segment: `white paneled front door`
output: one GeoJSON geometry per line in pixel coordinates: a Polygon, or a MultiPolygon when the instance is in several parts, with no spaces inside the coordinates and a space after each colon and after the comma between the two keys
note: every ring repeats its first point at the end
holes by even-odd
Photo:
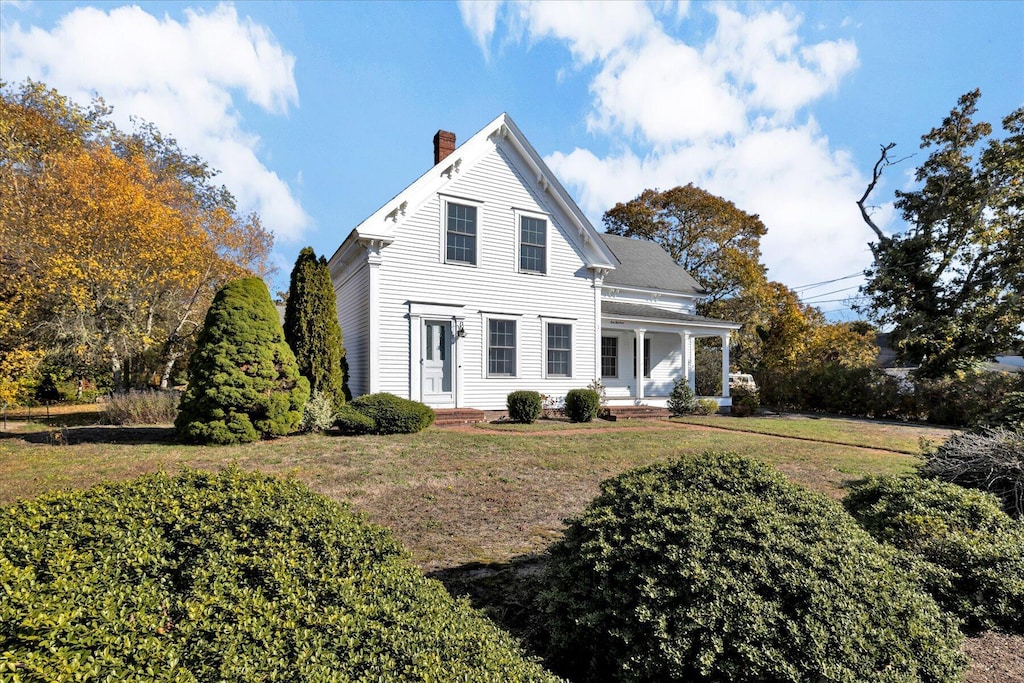
{"type": "Polygon", "coordinates": [[[442,320],[424,320],[421,337],[422,341],[421,357],[422,377],[422,397],[425,404],[436,407],[454,406],[454,396],[452,388],[452,361],[453,339],[451,322],[442,320]]]}

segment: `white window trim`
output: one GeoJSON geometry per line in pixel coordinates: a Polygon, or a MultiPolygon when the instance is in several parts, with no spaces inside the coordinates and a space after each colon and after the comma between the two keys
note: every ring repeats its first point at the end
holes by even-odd
{"type": "Polygon", "coordinates": [[[620,335],[614,334],[602,334],[601,337],[611,338],[616,340],[615,369],[615,375],[605,375],[603,372],[603,340],[601,346],[601,352],[599,356],[598,367],[602,378],[617,379],[620,377],[619,367],[621,356],[619,352],[620,345],[620,335]]]}
{"type": "Polygon", "coordinates": [[[505,314],[496,313],[492,314],[482,314],[482,365],[482,379],[514,379],[522,376],[522,334],[523,320],[520,314],[505,314]],[[490,337],[490,320],[510,321],[515,323],[514,374],[491,374],[489,361],[490,337]]]}
{"type": "Polygon", "coordinates": [[[479,267],[482,253],[483,223],[484,203],[478,200],[474,200],[456,196],[439,195],[440,214],[439,219],[439,260],[441,264],[473,268],[479,267]],[[449,203],[451,204],[476,207],[476,244],[475,263],[468,263],[461,261],[447,260],[447,220],[449,203]]]}
{"type": "Polygon", "coordinates": [[[553,318],[542,318],[543,352],[542,365],[545,379],[550,378],[570,379],[575,376],[576,362],[575,364],[576,332],[576,326],[572,320],[553,318]],[[548,345],[549,341],[548,328],[550,324],[567,325],[570,329],[569,368],[569,375],[555,374],[548,373],[548,345]]]}
{"type": "Polygon", "coordinates": [[[518,209],[514,208],[515,252],[515,271],[522,274],[542,276],[548,275],[550,271],[551,253],[551,235],[553,224],[550,215],[541,212],[518,209]],[[521,266],[521,246],[522,234],[521,221],[523,217],[536,219],[545,221],[544,271],[524,270],[521,266]]]}

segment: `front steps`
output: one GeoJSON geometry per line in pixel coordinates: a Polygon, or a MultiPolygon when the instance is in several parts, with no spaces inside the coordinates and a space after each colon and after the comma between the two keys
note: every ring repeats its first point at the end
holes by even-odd
{"type": "Polygon", "coordinates": [[[619,405],[619,406],[607,406],[607,414],[602,416],[605,420],[614,421],[628,419],[647,419],[652,420],[669,418],[671,414],[667,408],[654,406],[642,405],[619,405]]]}
{"type": "Polygon", "coordinates": [[[486,421],[485,413],[480,410],[469,408],[455,408],[453,409],[435,409],[436,418],[433,425],[442,426],[450,426],[472,424],[486,421]]]}

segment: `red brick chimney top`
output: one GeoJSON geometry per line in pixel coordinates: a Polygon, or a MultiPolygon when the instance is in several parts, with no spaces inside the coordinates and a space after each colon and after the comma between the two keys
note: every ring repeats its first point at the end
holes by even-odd
{"type": "Polygon", "coordinates": [[[454,133],[442,130],[438,130],[433,139],[434,151],[434,165],[438,164],[455,150],[456,137],[454,133]]]}

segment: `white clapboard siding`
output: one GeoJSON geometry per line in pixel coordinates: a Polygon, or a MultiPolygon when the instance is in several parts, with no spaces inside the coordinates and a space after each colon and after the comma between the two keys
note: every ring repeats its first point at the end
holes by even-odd
{"type": "Polygon", "coordinates": [[[689,314],[696,314],[696,297],[661,292],[631,291],[619,289],[612,285],[607,287],[603,298],[607,300],[648,305],[665,310],[689,314]]]}
{"type": "Polygon", "coordinates": [[[368,392],[368,372],[367,353],[369,345],[369,268],[364,259],[353,265],[343,281],[335,283],[335,291],[338,321],[341,328],[349,367],[348,387],[354,397],[368,392]]]}
{"type": "Polygon", "coordinates": [[[567,235],[565,226],[571,223],[537,186],[518,170],[519,154],[501,142],[446,185],[441,196],[435,195],[397,225],[392,243],[383,249],[380,270],[380,390],[410,397],[417,375],[410,373],[410,360],[418,364],[419,350],[410,348],[410,322],[408,316],[410,301],[462,306],[466,336],[458,341],[458,360],[462,367],[462,404],[483,409],[503,409],[508,392],[522,388],[560,396],[572,388],[585,387],[595,376],[594,290],[583,256],[567,235]],[[444,263],[444,198],[478,202],[477,266],[444,263]],[[518,321],[517,376],[513,378],[486,378],[486,317],[507,317],[518,321]],[[545,214],[548,220],[547,275],[518,273],[516,210],[545,214]],[[545,320],[573,323],[573,378],[545,378],[545,320]]]}

